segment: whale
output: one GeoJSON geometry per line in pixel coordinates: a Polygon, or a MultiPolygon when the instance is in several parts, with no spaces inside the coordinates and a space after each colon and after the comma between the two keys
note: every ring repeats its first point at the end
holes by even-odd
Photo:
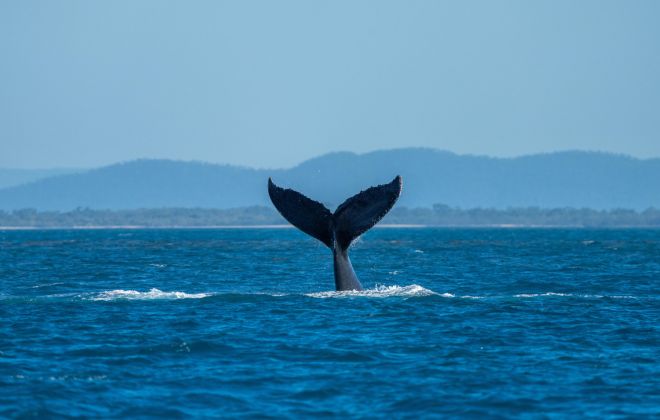
{"type": "Polygon", "coordinates": [[[363,290],[362,286],[353,268],[348,254],[349,248],[353,241],[380,221],[390,210],[394,205],[402,192],[402,178],[397,175],[391,182],[369,188],[349,198],[341,204],[332,212],[319,202],[315,201],[292,189],[279,187],[269,177],[268,182],[268,192],[273,205],[284,218],[295,227],[326,245],[332,251],[334,264],[333,268],[336,291],[363,290]]]}

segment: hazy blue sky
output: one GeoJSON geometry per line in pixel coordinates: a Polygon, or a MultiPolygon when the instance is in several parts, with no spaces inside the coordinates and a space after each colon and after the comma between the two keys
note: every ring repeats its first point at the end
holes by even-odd
{"type": "Polygon", "coordinates": [[[660,157],[660,1],[398,1],[140,1],[4,1],[0,3],[0,167],[35,168],[67,166],[89,167],[142,157],[189,159],[267,167],[289,166],[316,155],[337,150],[363,151],[410,146],[425,146],[465,153],[507,156],[567,149],[605,150],[643,157],[660,157]]]}

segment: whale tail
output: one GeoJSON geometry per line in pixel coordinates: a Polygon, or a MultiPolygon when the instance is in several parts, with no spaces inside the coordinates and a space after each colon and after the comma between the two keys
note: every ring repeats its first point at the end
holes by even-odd
{"type": "Polygon", "coordinates": [[[342,252],[346,251],[354,239],[358,237],[368,230],[384,217],[397,201],[402,189],[402,180],[400,176],[396,176],[390,183],[369,188],[346,200],[332,213],[322,204],[309,198],[298,192],[291,189],[284,189],[274,184],[269,177],[268,190],[272,203],[284,218],[297,228],[322,242],[331,249],[342,252]]]}

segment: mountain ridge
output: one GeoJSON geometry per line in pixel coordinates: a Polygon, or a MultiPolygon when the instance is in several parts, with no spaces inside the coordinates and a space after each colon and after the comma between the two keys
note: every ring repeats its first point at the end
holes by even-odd
{"type": "Polygon", "coordinates": [[[171,207],[229,208],[269,204],[265,181],[270,177],[279,185],[296,189],[332,208],[350,196],[369,186],[389,182],[397,173],[404,177],[404,190],[400,204],[410,207],[429,207],[438,203],[464,208],[485,207],[499,208],[514,207],[589,207],[598,209],[629,208],[640,210],[650,207],[660,207],[660,188],[654,180],[660,180],[660,158],[640,159],[625,155],[600,152],[568,151],[503,158],[474,155],[460,155],[443,150],[422,148],[407,148],[373,151],[368,153],[336,152],[318,156],[286,169],[261,169],[196,161],[178,161],[162,159],[138,159],[71,174],[64,174],[17,186],[0,189],[0,209],[9,210],[24,208],[65,211],[81,207],[100,209],[125,209],[171,207]]]}
{"type": "Polygon", "coordinates": [[[76,168],[61,168],[37,169],[0,168],[0,189],[18,186],[42,179],[49,178],[55,176],[80,172],[84,172],[84,169],[76,168]]]}

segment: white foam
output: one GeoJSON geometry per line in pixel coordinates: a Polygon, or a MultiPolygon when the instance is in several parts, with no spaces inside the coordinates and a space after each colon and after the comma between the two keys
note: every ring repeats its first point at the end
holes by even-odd
{"type": "Polygon", "coordinates": [[[317,298],[330,298],[353,297],[371,297],[375,298],[396,297],[415,297],[436,295],[444,297],[454,297],[454,295],[447,293],[440,294],[415,284],[416,285],[402,286],[395,285],[393,286],[378,285],[372,289],[368,289],[360,291],[329,291],[306,294],[306,296],[317,298]]]}
{"type": "Polygon", "coordinates": [[[547,293],[527,294],[520,294],[514,295],[514,297],[521,298],[530,298],[550,296],[569,297],[574,297],[592,299],[610,298],[613,299],[638,299],[634,296],[624,295],[612,295],[610,296],[594,294],[575,294],[567,293],[545,292],[547,293]]]}
{"type": "Polygon", "coordinates": [[[109,301],[122,299],[129,300],[144,300],[167,299],[198,299],[210,296],[208,293],[200,293],[192,294],[179,291],[172,291],[170,292],[162,291],[156,288],[152,288],[147,292],[142,292],[134,290],[124,290],[120,289],[102,292],[91,298],[91,300],[102,301],[109,301]]]}
{"type": "Polygon", "coordinates": [[[545,292],[547,293],[535,294],[520,294],[514,295],[514,297],[523,298],[530,298],[544,296],[561,296],[565,297],[574,296],[571,294],[562,293],[550,292],[545,292]]]}
{"type": "Polygon", "coordinates": [[[33,288],[40,288],[54,286],[58,285],[62,285],[65,283],[61,282],[55,282],[53,283],[48,283],[40,284],[30,287],[33,288]]]}

